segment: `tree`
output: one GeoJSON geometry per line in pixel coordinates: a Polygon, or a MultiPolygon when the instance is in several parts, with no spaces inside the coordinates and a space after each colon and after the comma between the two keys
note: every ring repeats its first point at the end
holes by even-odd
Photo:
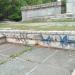
{"type": "Polygon", "coordinates": [[[5,0],[0,0],[0,20],[3,20],[5,11],[5,0]]]}
{"type": "Polygon", "coordinates": [[[9,14],[8,19],[17,21],[20,20],[21,20],[21,15],[20,6],[21,8],[19,1],[17,0],[11,0],[10,4],[11,2],[11,7],[10,11],[11,11],[9,14]]]}
{"type": "Polygon", "coordinates": [[[17,21],[21,20],[21,13],[20,9],[22,6],[33,5],[41,4],[49,2],[55,1],[57,0],[0,0],[0,20],[7,19],[17,21]]]}
{"type": "Polygon", "coordinates": [[[21,7],[18,0],[7,0],[9,1],[4,0],[0,0],[0,20],[7,19],[13,20],[18,21],[16,20],[21,20],[21,16],[20,7],[21,7]]]}

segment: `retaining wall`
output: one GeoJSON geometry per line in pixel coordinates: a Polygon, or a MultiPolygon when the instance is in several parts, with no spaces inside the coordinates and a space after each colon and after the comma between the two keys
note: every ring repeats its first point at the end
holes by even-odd
{"type": "Polygon", "coordinates": [[[0,34],[1,34],[5,36],[6,36],[7,42],[16,43],[28,45],[38,45],[46,47],[48,47],[61,48],[74,50],[75,48],[75,31],[31,31],[17,30],[0,30],[0,34]]]}
{"type": "Polygon", "coordinates": [[[59,1],[60,2],[55,2],[44,4],[37,5],[29,6],[25,6],[21,8],[22,16],[22,21],[26,21],[34,19],[37,19],[41,17],[52,15],[61,14],[61,2],[59,1]],[[41,12],[40,13],[40,11],[41,11],[41,12]]]}
{"type": "Polygon", "coordinates": [[[0,35],[0,44],[7,42],[6,41],[6,37],[4,35],[0,35]]]}

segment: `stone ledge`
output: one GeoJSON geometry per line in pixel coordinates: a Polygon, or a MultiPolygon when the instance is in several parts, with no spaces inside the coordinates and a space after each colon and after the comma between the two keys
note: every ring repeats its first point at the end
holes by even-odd
{"type": "Polygon", "coordinates": [[[7,42],[6,41],[6,36],[2,35],[0,35],[0,44],[7,42]]]}
{"type": "Polygon", "coordinates": [[[61,6],[61,2],[54,2],[50,3],[42,4],[38,5],[28,6],[21,7],[21,10],[31,10],[44,8],[53,7],[57,6],[61,6]]]}
{"type": "Polygon", "coordinates": [[[39,45],[43,47],[48,47],[59,48],[67,50],[67,49],[71,50],[75,50],[75,31],[32,31],[18,30],[0,30],[0,34],[2,34],[6,36],[7,37],[2,39],[10,43],[14,43],[28,45],[39,45]]]}

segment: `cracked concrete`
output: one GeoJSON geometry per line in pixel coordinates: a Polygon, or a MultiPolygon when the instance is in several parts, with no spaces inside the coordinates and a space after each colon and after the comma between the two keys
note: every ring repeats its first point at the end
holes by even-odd
{"type": "MultiPolygon", "coordinates": [[[[65,50],[61,50],[49,48],[41,48],[33,47],[31,51],[24,52],[24,53],[17,57],[13,59],[9,60],[3,64],[0,65],[0,75],[71,75],[72,72],[75,67],[75,51],[65,50]]],[[[2,44],[4,45],[0,45],[0,54],[1,54],[0,56],[1,60],[8,59],[8,55],[9,57],[13,52],[14,54],[16,50],[17,51],[25,49],[25,47],[21,45],[7,44],[2,44]]]]}

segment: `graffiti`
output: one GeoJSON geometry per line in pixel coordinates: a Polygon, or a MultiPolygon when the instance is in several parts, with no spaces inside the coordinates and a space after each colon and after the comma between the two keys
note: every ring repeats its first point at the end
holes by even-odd
{"type": "Polygon", "coordinates": [[[20,40],[25,44],[27,44],[27,40],[26,42],[27,39],[26,36],[27,38],[27,34],[25,33],[20,33],[20,40]]]}
{"type": "Polygon", "coordinates": [[[65,48],[67,48],[70,47],[68,48],[73,47],[75,48],[75,32],[72,34],[68,34],[70,33],[66,34],[62,32],[62,33],[57,32],[59,33],[53,32],[51,32],[47,34],[48,33],[36,32],[31,32],[17,31],[12,31],[6,32],[8,31],[4,31],[0,33],[3,34],[5,36],[7,36],[5,37],[9,39],[7,40],[12,39],[16,41],[14,42],[23,43],[26,45],[30,42],[32,41],[36,43],[36,42],[43,45],[54,47],[65,48]],[[42,43],[41,44],[41,42],[42,42],[42,43]],[[60,46],[62,47],[59,47],[60,46]]]}
{"type": "Polygon", "coordinates": [[[61,37],[61,35],[59,36],[60,38],[60,44],[63,46],[67,46],[68,44],[68,37],[69,36],[65,35],[61,37]]]}
{"type": "Polygon", "coordinates": [[[52,39],[53,42],[58,42],[59,40],[59,35],[57,34],[53,35],[52,36],[53,41],[52,39]]]}
{"type": "MultiPolygon", "coordinates": [[[[70,45],[75,43],[75,41],[70,39],[69,37],[71,36],[67,35],[45,35],[41,34],[40,37],[41,35],[41,40],[44,44],[45,43],[49,45],[51,42],[56,43],[54,42],[60,42],[60,44],[62,47],[70,45]],[[50,36],[51,36],[51,37],[50,38],[50,36]],[[60,41],[58,41],[58,40],[59,40],[60,41]]],[[[74,37],[74,36],[73,35],[73,37],[74,37]]]]}
{"type": "Polygon", "coordinates": [[[65,35],[61,37],[61,34],[60,37],[60,43],[62,46],[62,47],[66,46],[67,47],[68,46],[75,47],[75,37],[73,36],[65,35]]]}
{"type": "Polygon", "coordinates": [[[68,42],[70,46],[75,48],[75,37],[73,36],[69,36],[69,38],[68,42]]]}
{"type": "Polygon", "coordinates": [[[69,38],[68,42],[71,43],[75,43],[75,37],[73,36],[69,36],[69,38]]]}
{"type": "Polygon", "coordinates": [[[53,39],[49,36],[51,35],[47,35],[43,36],[41,33],[40,37],[41,35],[41,42],[42,40],[44,44],[45,43],[50,44],[52,40],[53,39]]]}
{"type": "MultiPolygon", "coordinates": [[[[58,34],[54,35],[47,35],[43,34],[45,35],[41,34],[40,33],[41,40],[42,42],[47,44],[48,46],[52,41],[53,43],[58,42],[56,43],[60,42],[60,44],[63,48],[64,46],[67,47],[69,45],[73,44],[74,46],[75,42],[75,41],[69,38],[71,36],[67,35],[56,35],[58,34]]],[[[73,37],[74,37],[74,36],[73,35],[73,37]]]]}

